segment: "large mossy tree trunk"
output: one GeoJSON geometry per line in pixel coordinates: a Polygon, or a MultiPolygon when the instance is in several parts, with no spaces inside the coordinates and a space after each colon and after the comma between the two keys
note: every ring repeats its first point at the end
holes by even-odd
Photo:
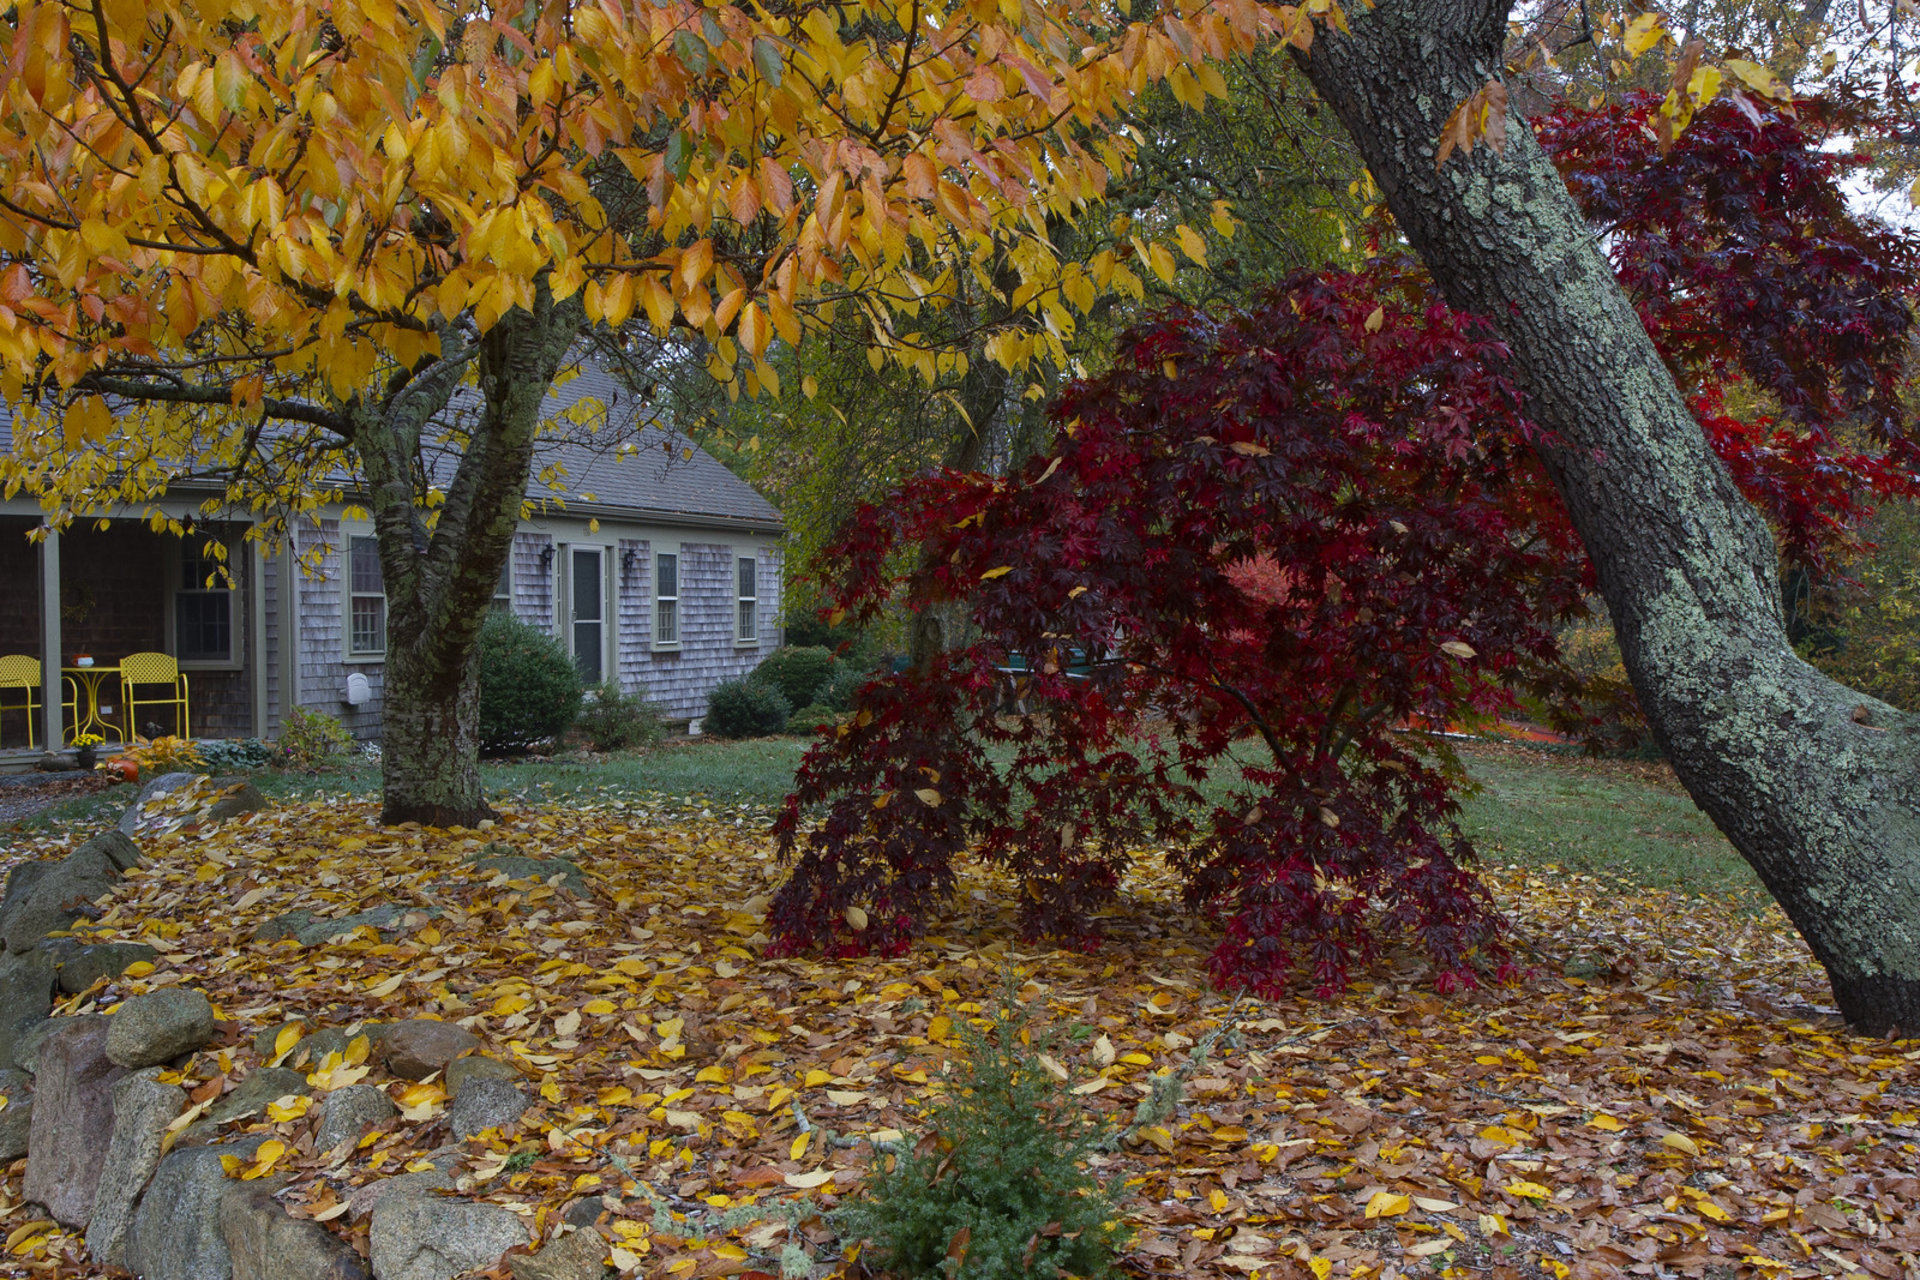
{"type": "Polygon", "coordinates": [[[1452,109],[1499,72],[1508,11],[1502,0],[1384,0],[1370,11],[1352,6],[1350,34],[1321,31],[1300,65],[1352,135],[1400,226],[1454,306],[1490,317],[1508,342],[1534,418],[1551,434],[1538,448],[1594,561],[1631,678],[1655,734],[1689,792],[1757,871],[1826,968],[1839,1009],[1856,1030],[1920,1032],[1920,721],[1828,679],[1795,656],[1784,629],[1773,538],[1711,451],[1561,180],[1523,121],[1514,120],[1503,155],[1481,147],[1436,169],[1437,138],[1452,109]]]}
{"type": "Polygon", "coordinates": [[[365,473],[388,605],[382,717],[383,822],[467,827],[492,816],[479,776],[477,640],[521,517],[542,401],[584,324],[577,299],[557,305],[542,285],[532,310],[517,309],[500,318],[472,350],[442,359],[399,384],[380,402],[355,406],[352,436],[365,473]],[[431,451],[432,418],[444,409],[470,361],[477,367],[478,411],[461,417],[466,439],[444,497],[429,525],[423,447],[431,451]]]}

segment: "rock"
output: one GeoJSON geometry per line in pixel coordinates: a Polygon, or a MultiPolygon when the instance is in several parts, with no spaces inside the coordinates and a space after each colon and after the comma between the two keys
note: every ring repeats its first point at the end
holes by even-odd
{"type": "Polygon", "coordinates": [[[606,1196],[588,1196],[571,1202],[562,1210],[562,1219],[570,1225],[583,1228],[596,1226],[601,1217],[618,1208],[618,1202],[610,1203],[606,1196]]]}
{"type": "Polygon", "coordinates": [[[347,1141],[357,1141],[370,1126],[380,1125],[399,1113],[384,1091],[373,1085],[355,1084],[329,1093],[321,1105],[321,1115],[314,1134],[314,1151],[319,1152],[330,1151],[347,1141]]]}
{"type": "Polygon", "coordinates": [[[219,1211],[221,1231],[231,1256],[232,1280],[370,1280],[366,1264],[353,1249],[318,1223],[293,1219],[273,1197],[271,1188],[257,1181],[231,1183],[222,1194],[219,1211]]]}
{"type": "Polygon", "coordinates": [[[79,1022],[97,1022],[103,1025],[108,1021],[105,1015],[89,1015],[73,1017],[44,1018],[19,1031],[14,1050],[15,1067],[33,1074],[38,1071],[38,1055],[47,1038],[53,1033],[68,1025],[79,1022]]]}
{"type": "Polygon", "coordinates": [[[117,979],[134,963],[154,961],[158,956],[156,949],[144,944],[123,942],[85,943],[77,939],[65,938],[44,940],[39,949],[50,955],[58,975],[59,989],[66,994],[79,994],[86,991],[102,978],[117,979]]]}
{"type": "Polygon", "coordinates": [[[202,1048],[212,1040],[216,1031],[212,1006],[204,993],[179,987],[170,987],[125,1001],[111,1017],[107,1053],[114,1062],[132,1069],[158,1064],[202,1048]]]}
{"type": "Polygon", "coordinates": [[[521,1077],[520,1072],[508,1063],[486,1055],[476,1053],[457,1058],[446,1067],[444,1079],[449,1095],[457,1097],[466,1085],[475,1081],[487,1079],[517,1082],[521,1077]]]}
{"type": "Polygon", "coordinates": [[[515,1280],[601,1280],[609,1253],[607,1244],[597,1231],[587,1227],[552,1240],[532,1256],[515,1255],[509,1259],[509,1268],[515,1280]]]}
{"type": "Polygon", "coordinates": [[[317,918],[310,910],[298,909],[275,917],[255,931],[252,939],[257,942],[274,942],[291,939],[307,947],[316,946],[367,925],[377,930],[390,928],[399,921],[404,913],[402,909],[391,904],[382,904],[364,911],[337,918],[317,918]]]}
{"type": "Polygon", "coordinates": [[[119,872],[123,874],[140,863],[142,855],[138,844],[127,835],[116,830],[110,830],[92,837],[74,850],[75,854],[98,852],[119,872]]]}
{"type": "Polygon", "coordinates": [[[52,956],[38,950],[19,955],[0,954],[0,1067],[15,1066],[18,1061],[18,1049],[24,1036],[48,1017],[58,983],[57,970],[52,956]]]}
{"type": "Polygon", "coordinates": [[[289,1094],[304,1095],[312,1091],[304,1074],[298,1071],[277,1067],[264,1067],[256,1069],[206,1113],[204,1117],[184,1130],[178,1140],[180,1146],[200,1145],[212,1141],[222,1127],[237,1120],[263,1112],[269,1103],[289,1094]]]}
{"type": "Polygon", "coordinates": [[[6,1100],[0,1108],[0,1164],[10,1163],[27,1153],[32,1109],[31,1077],[24,1071],[12,1069],[0,1069],[0,1097],[6,1100]]]}
{"type": "Polygon", "coordinates": [[[415,1193],[384,1195],[373,1209],[370,1227],[370,1250],[373,1273],[381,1280],[448,1280],[471,1270],[493,1267],[507,1249],[527,1242],[527,1232],[518,1216],[497,1206],[415,1193]]]}
{"type": "Polygon", "coordinates": [[[48,1033],[38,1052],[34,1112],[29,1133],[29,1155],[22,1198],[41,1204],[55,1220],[70,1227],[85,1228],[91,1217],[97,1188],[114,1127],[113,1085],[129,1072],[109,1059],[106,1052],[111,1020],[88,1018],[54,1019],[61,1024],[48,1033]]]}
{"type": "MultiPolygon", "coordinates": [[[[344,1053],[355,1036],[369,1033],[371,1029],[363,1026],[350,1035],[346,1030],[326,1028],[304,1034],[296,1041],[284,1060],[286,1064],[317,1065],[329,1053],[344,1053]]],[[[294,1021],[260,1032],[254,1039],[255,1050],[263,1060],[270,1061],[276,1056],[274,1050],[280,1031],[287,1026],[305,1027],[302,1022],[294,1021]]]]}
{"type": "Polygon", "coordinates": [[[265,1137],[256,1136],[234,1142],[174,1151],[163,1158],[138,1205],[125,1245],[124,1266],[143,1280],[230,1280],[233,1265],[220,1223],[221,1200],[230,1184],[220,1158],[231,1155],[250,1161],[265,1137]]]}
{"type": "Polygon", "coordinates": [[[371,1214],[383,1200],[390,1196],[423,1195],[434,1190],[452,1190],[453,1183],[450,1175],[437,1168],[400,1175],[368,1183],[354,1189],[349,1197],[349,1216],[356,1220],[371,1214]]]}
{"type": "Polygon", "coordinates": [[[251,782],[243,782],[226,790],[214,801],[207,814],[206,822],[222,822],[266,808],[268,804],[267,798],[251,782]]]}
{"type": "Polygon", "coordinates": [[[188,1094],[178,1086],[158,1082],[158,1067],[150,1067],[119,1080],[113,1087],[114,1127],[98,1183],[94,1207],[85,1236],[89,1254],[96,1264],[120,1267],[124,1258],[126,1236],[132,1224],[136,1203],[159,1163],[165,1127],[187,1106],[188,1094]]]}
{"type": "Polygon", "coordinates": [[[34,949],[48,934],[68,929],[97,899],[105,895],[120,877],[120,869],[98,839],[89,841],[43,871],[22,880],[17,877],[10,879],[10,890],[19,884],[19,892],[10,892],[0,906],[0,938],[11,953],[18,954],[34,949]]]}
{"type": "Polygon", "coordinates": [[[489,1128],[507,1129],[531,1106],[531,1099],[512,1084],[502,1079],[471,1079],[453,1098],[447,1112],[450,1128],[456,1139],[463,1141],[489,1128]]]}
{"type": "Polygon", "coordinates": [[[578,896],[587,896],[590,892],[585,876],[578,865],[566,859],[544,859],[516,854],[477,859],[473,864],[477,870],[504,875],[513,880],[532,880],[544,883],[557,875],[564,877],[561,885],[578,896]]]}
{"type": "Polygon", "coordinates": [[[258,928],[253,935],[253,941],[268,943],[295,939],[300,931],[314,923],[313,912],[305,909],[297,909],[274,917],[258,928]]]}
{"type": "Polygon", "coordinates": [[[378,1052],[390,1072],[405,1079],[418,1080],[445,1069],[459,1056],[479,1047],[480,1042],[473,1034],[454,1024],[426,1019],[413,1019],[390,1024],[384,1029],[377,1043],[378,1052]]]}

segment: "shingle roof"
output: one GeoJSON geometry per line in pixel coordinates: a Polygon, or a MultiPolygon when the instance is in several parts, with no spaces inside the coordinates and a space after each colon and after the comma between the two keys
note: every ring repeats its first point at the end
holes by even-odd
{"type": "MultiPolygon", "coordinates": [[[[550,430],[537,441],[527,495],[535,504],[614,518],[688,519],[700,523],[738,524],[763,529],[781,528],[781,514],[771,503],[686,436],[652,422],[639,401],[598,364],[582,360],[575,372],[550,390],[541,408],[550,430]]],[[[0,453],[11,448],[12,407],[0,400],[0,453]]],[[[450,415],[477,404],[477,392],[463,388],[448,409],[450,415]]],[[[439,458],[451,477],[452,454],[439,458]]]]}

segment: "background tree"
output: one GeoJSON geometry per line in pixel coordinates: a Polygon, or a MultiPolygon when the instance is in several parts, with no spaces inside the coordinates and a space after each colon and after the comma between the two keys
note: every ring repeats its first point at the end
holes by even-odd
{"type": "Polygon", "coordinates": [[[716,377],[774,391],[773,341],[797,342],[809,316],[858,305],[881,356],[913,364],[936,358],[910,324],[923,301],[1003,255],[1016,300],[1058,329],[1099,290],[1138,279],[1124,262],[1095,277],[1054,252],[1047,221],[1074,217],[1128,158],[1128,140],[1104,126],[1122,100],[1163,73],[1195,95],[1218,79],[1185,59],[1247,45],[1279,16],[1248,3],[1125,28],[1097,9],[1061,4],[806,5],[777,12],[680,0],[639,9],[520,1],[477,8],[431,0],[176,0],[80,4],[35,0],[9,10],[0,156],[0,389],[20,407],[6,485],[32,484],[55,527],[90,509],[137,508],[189,473],[227,482],[213,508],[278,505],[265,536],[339,493],[340,469],[358,473],[379,539],[389,603],[384,817],[466,823],[488,813],[475,771],[473,642],[519,514],[542,396],[584,330],[634,320],[699,338],[716,377]],[[435,414],[470,380],[481,408],[435,438],[435,414]],[[458,458],[444,481],[416,465],[433,448],[458,458]]]}

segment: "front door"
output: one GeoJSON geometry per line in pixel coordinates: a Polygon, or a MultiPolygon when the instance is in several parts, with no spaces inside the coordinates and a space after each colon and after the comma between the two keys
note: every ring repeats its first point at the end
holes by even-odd
{"type": "Polygon", "coordinates": [[[571,548],[570,601],[571,605],[572,650],[583,680],[590,685],[598,683],[604,679],[605,617],[603,548],[571,548]]]}

